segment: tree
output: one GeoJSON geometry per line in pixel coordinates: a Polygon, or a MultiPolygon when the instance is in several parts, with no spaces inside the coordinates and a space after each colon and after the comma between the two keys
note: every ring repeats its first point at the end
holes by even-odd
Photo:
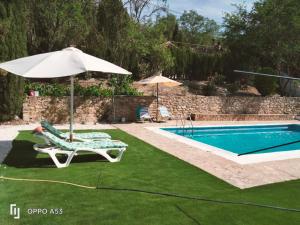
{"type": "Polygon", "coordinates": [[[73,45],[80,47],[85,40],[90,28],[90,22],[91,17],[88,15],[93,15],[93,7],[95,6],[95,2],[91,0],[83,1],[85,0],[75,0],[71,1],[59,0],[46,1],[42,0],[34,0],[32,1],[27,1],[29,9],[28,22],[29,26],[28,33],[28,46],[29,54],[35,54],[57,50],[73,45]]]}
{"type": "Polygon", "coordinates": [[[97,11],[97,21],[96,26],[97,32],[99,39],[99,43],[101,47],[97,46],[98,50],[97,55],[102,57],[119,65],[123,65],[123,61],[126,57],[126,41],[127,33],[130,21],[129,16],[127,12],[124,8],[121,0],[102,0],[99,4],[97,11]]]}
{"type": "Polygon", "coordinates": [[[188,42],[200,44],[206,44],[211,43],[212,40],[216,37],[218,33],[219,27],[215,21],[204,17],[193,10],[189,10],[191,11],[184,11],[184,12],[179,19],[179,22],[180,26],[186,37],[186,41],[188,42]]]}
{"type": "Polygon", "coordinates": [[[265,0],[255,4],[254,10],[251,14],[251,25],[249,31],[249,33],[257,44],[261,52],[261,58],[263,63],[273,67],[279,72],[286,71],[288,74],[294,70],[300,71],[300,62],[299,64],[300,56],[299,52],[300,46],[300,13],[298,9],[300,8],[300,2],[297,0],[288,0],[284,1],[276,0],[265,0]]]}
{"type": "Polygon", "coordinates": [[[238,78],[238,75],[232,72],[235,69],[243,69],[248,70],[258,64],[258,57],[249,57],[250,55],[254,55],[258,50],[255,42],[252,41],[248,34],[250,23],[250,14],[248,13],[245,5],[235,5],[236,9],[233,13],[225,13],[223,28],[224,27],[223,37],[224,37],[223,43],[229,51],[227,55],[227,59],[225,68],[227,79],[233,82],[238,78]]]}
{"type": "Polygon", "coordinates": [[[140,78],[158,71],[159,70],[164,70],[168,68],[173,64],[173,60],[170,49],[165,46],[167,40],[164,36],[162,31],[160,31],[157,27],[146,24],[142,25],[131,23],[128,32],[128,36],[126,40],[126,50],[128,55],[127,60],[128,69],[133,73],[135,78],[140,78]]]}
{"type": "Polygon", "coordinates": [[[218,27],[215,21],[206,18],[193,11],[186,12],[178,19],[173,15],[169,14],[166,16],[158,19],[154,27],[156,34],[162,34],[167,41],[163,47],[169,51],[165,50],[164,59],[169,59],[167,64],[163,68],[165,69],[164,74],[174,78],[204,80],[209,76],[222,71],[222,62],[223,58],[221,53],[217,50],[213,44],[215,39],[217,39],[218,27]]]}
{"type": "Polygon", "coordinates": [[[127,7],[131,17],[135,19],[138,23],[144,21],[145,21],[150,18],[156,14],[157,15],[162,11],[167,11],[167,0],[158,0],[155,5],[151,0],[127,0],[124,2],[124,6],[127,7]]]}
{"type": "Polygon", "coordinates": [[[263,0],[255,3],[253,9],[249,12],[242,6],[237,6],[237,9],[234,13],[226,15],[224,24],[225,28],[224,37],[224,42],[230,51],[231,64],[231,68],[249,69],[256,70],[262,67],[270,67],[274,69],[279,73],[284,72],[293,75],[300,71],[300,56],[299,52],[300,46],[300,15],[299,11],[300,3],[298,0],[289,0],[285,1],[275,0],[263,0]]]}
{"type": "Polygon", "coordinates": [[[162,47],[166,40],[163,34],[165,29],[156,26],[151,23],[138,23],[130,17],[127,11],[123,6],[122,1],[118,0],[102,0],[98,6],[97,13],[96,30],[92,34],[94,39],[88,45],[89,52],[107,60],[115,63],[131,71],[136,79],[146,75],[168,67],[173,63],[170,50],[162,47]]]}
{"type": "Polygon", "coordinates": [[[175,40],[177,38],[178,30],[178,25],[177,20],[175,15],[169,14],[168,15],[164,17],[158,18],[154,26],[155,31],[160,34],[162,33],[166,39],[166,40],[171,41],[175,40]]]}
{"type": "MultiPolygon", "coordinates": [[[[276,93],[277,90],[279,85],[278,84],[278,79],[273,77],[260,76],[256,76],[254,82],[254,84],[257,89],[261,94],[263,96],[271,95],[272,94],[276,93]]],[[[260,71],[258,72],[263,73],[270,74],[274,74],[274,70],[273,69],[268,67],[265,67],[258,70],[260,71]]]]}
{"type": "MultiPolygon", "coordinates": [[[[0,61],[5,61],[13,59],[27,55],[26,40],[26,22],[27,10],[25,4],[21,1],[13,0],[0,1],[0,61]]],[[[14,75],[5,73],[4,71],[0,71],[0,121],[3,121],[13,119],[16,115],[20,116],[22,107],[24,87],[24,81],[21,77],[14,75]]]]}

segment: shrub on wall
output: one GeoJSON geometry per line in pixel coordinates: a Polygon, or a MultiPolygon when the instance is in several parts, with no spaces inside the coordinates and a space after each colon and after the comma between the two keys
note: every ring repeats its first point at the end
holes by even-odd
{"type": "Polygon", "coordinates": [[[231,84],[230,83],[227,87],[227,90],[232,94],[236,94],[237,92],[240,88],[240,83],[239,82],[235,82],[231,84]]]}
{"type": "MultiPolygon", "coordinates": [[[[278,79],[272,77],[260,76],[256,76],[254,81],[254,85],[261,94],[263,96],[271,95],[272,94],[276,93],[276,92],[278,88],[278,79]]],[[[258,72],[262,73],[269,74],[274,74],[274,70],[270,68],[266,67],[264,68],[263,68],[258,72]]]]}
{"type": "Polygon", "coordinates": [[[110,89],[101,87],[101,83],[100,85],[95,85],[87,87],[83,87],[77,84],[76,83],[74,90],[74,94],[78,96],[96,96],[94,97],[106,96],[104,97],[112,96],[112,90],[110,89]]]}
{"type": "MultiPolygon", "coordinates": [[[[70,95],[70,86],[65,84],[53,83],[54,84],[46,83],[38,83],[26,82],[25,87],[25,94],[29,94],[31,90],[32,91],[38,91],[40,96],[53,96],[57,97],[68,96],[70,95]]],[[[99,97],[101,96],[108,97],[113,95],[113,92],[111,88],[104,88],[101,84],[99,85],[95,85],[87,87],[83,87],[78,84],[75,84],[74,89],[74,95],[77,96],[92,96],[99,97]]],[[[126,95],[135,96],[142,95],[142,93],[138,92],[136,89],[131,86],[125,86],[127,87],[121,90],[119,89],[118,88],[114,95],[126,95]]]]}
{"type": "Polygon", "coordinates": [[[70,95],[69,94],[69,89],[66,85],[60,84],[52,84],[40,83],[36,83],[26,82],[25,87],[25,94],[29,94],[30,91],[38,91],[40,96],[53,96],[57,97],[70,95]]]}
{"type": "Polygon", "coordinates": [[[138,90],[132,86],[133,81],[132,76],[122,76],[114,75],[110,80],[109,82],[110,84],[114,90],[114,94],[117,95],[122,95],[139,96],[143,94],[139,92],[138,91],[138,90]]]}
{"type": "Polygon", "coordinates": [[[207,96],[211,96],[216,94],[217,89],[215,84],[214,82],[210,82],[208,83],[204,86],[202,88],[203,95],[207,96]]]}
{"type": "Polygon", "coordinates": [[[212,77],[214,78],[212,78],[214,82],[216,85],[220,85],[220,86],[224,85],[226,77],[224,75],[217,73],[212,77]]]}

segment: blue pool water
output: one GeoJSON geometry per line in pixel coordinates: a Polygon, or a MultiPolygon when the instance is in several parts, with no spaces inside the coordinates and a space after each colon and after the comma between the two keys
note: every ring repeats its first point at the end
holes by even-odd
{"type": "Polygon", "coordinates": [[[246,126],[235,126],[213,127],[194,127],[193,132],[192,132],[191,128],[186,128],[185,130],[176,128],[162,128],[163,130],[183,136],[199,142],[229,151],[238,154],[243,154],[252,152],[252,154],[296,150],[300,150],[300,125],[292,124],[287,125],[268,125],[246,126]]]}

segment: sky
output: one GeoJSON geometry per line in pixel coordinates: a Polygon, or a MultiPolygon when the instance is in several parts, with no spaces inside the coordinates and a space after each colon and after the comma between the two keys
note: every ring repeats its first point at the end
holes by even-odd
{"type": "Polygon", "coordinates": [[[214,19],[217,23],[221,24],[223,20],[222,17],[224,16],[224,12],[231,12],[235,9],[232,5],[232,4],[236,4],[245,3],[246,6],[249,11],[252,8],[253,4],[256,0],[168,0],[168,3],[170,10],[174,10],[174,12],[170,12],[178,16],[183,13],[184,10],[195,10],[200,14],[211,19],[214,19]]]}

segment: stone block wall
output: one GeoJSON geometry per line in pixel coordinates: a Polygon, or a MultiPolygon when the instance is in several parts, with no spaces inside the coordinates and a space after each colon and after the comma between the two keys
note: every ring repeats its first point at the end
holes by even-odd
{"type": "MultiPolygon", "coordinates": [[[[94,123],[102,121],[113,121],[114,110],[116,120],[120,121],[121,117],[125,117],[127,121],[135,121],[136,116],[135,113],[136,108],[140,105],[149,107],[151,113],[153,113],[153,103],[155,99],[154,97],[145,97],[123,96],[119,96],[114,99],[115,104],[113,104],[112,98],[106,97],[74,97],[74,121],[77,123],[94,123]]],[[[23,105],[23,120],[27,122],[37,122],[45,119],[53,123],[65,123],[69,121],[69,97],[62,97],[58,98],[54,97],[27,97],[23,105]]]]}
{"type": "MultiPolygon", "coordinates": [[[[182,115],[186,117],[191,113],[203,115],[226,114],[231,114],[235,115],[242,114],[256,114],[271,115],[275,114],[296,115],[300,113],[300,98],[293,97],[237,97],[199,96],[175,96],[161,96],[159,99],[160,104],[166,106],[174,116],[182,115]]],[[[149,107],[151,115],[155,118],[156,112],[156,97],[144,96],[139,97],[131,96],[120,96],[115,97],[114,104],[112,98],[104,97],[75,97],[75,106],[74,115],[76,123],[93,123],[105,120],[112,121],[114,113],[117,121],[124,116],[127,121],[136,121],[136,109],[139,105],[149,107]]],[[[54,123],[66,123],[69,119],[69,97],[27,97],[23,105],[23,120],[27,122],[35,122],[46,119],[54,123]]]]}
{"type": "MultiPolygon", "coordinates": [[[[135,96],[121,96],[115,98],[115,116],[117,121],[121,120],[120,119],[120,118],[125,117],[127,121],[136,121],[136,109],[140,106],[149,107],[149,111],[153,118],[156,114],[156,98],[151,96],[139,96],[141,97],[135,96]]],[[[110,114],[109,120],[112,121],[113,114],[113,110],[110,114]]],[[[112,109],[112,105],[111,103],[111,107],[112,109]]]]}
{"type": "Polygon", "coordinates": [[[232,97],[216,96],[199,96],[196,95],[192,96],[163,96],[160,100],[161,104],[166,106],[174,115],[181,114],[188,115],[189,113],[202,114],[270,114],[298,114],[300,111],[300,98],[296,97],[254,97],[236,96],[232,97]]]}

